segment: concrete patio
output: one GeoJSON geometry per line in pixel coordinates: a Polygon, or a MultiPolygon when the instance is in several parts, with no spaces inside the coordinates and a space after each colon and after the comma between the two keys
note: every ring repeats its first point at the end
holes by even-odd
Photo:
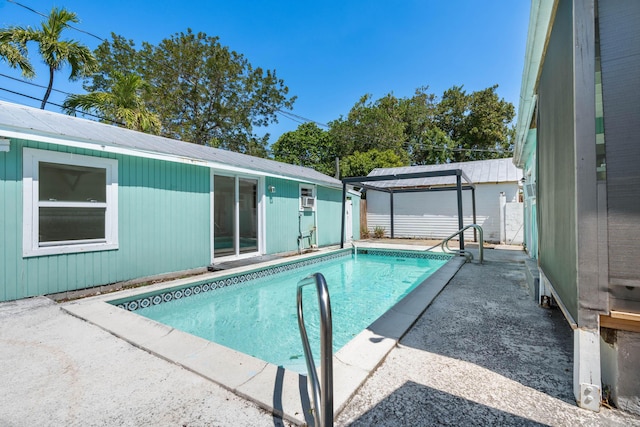
{"type": "MultiPolygon", "coordinates": [[[[337,426],[400,426],[477,425],[640,426],[640,417],[605,407],[599,414],[576,407],[572,391],[572,332],[559,311],[538,307],[530,297],[525,278],[524,254],[518,250],[498,246],[485,251],[486,264],[466,263],[336,418],[337,426]]],[[[58,304],[43,297],[0,304],[0,391],[4,398],[0,410],[0,425],[15,426],[51,425],[104,426],[118,425],[141,426],[275,426],[288,424],[236,395],[188,370],[139,349],[95,326],[63,312],[58,304]]]]}

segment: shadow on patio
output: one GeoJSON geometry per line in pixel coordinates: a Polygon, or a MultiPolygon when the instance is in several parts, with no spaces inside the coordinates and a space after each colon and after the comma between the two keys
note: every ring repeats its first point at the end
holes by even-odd
{"type": "Polygon", "coordinates": [[[559,310],[540,308],[529,294],[525,276],[524,252],[515,250],[490,249],[485,252],[485,264],[468,263],[463,266],[343,410],[337,420],[336,425],[417,426],[460,425],[640,425],[640,418],[614,410],[603,408],[599,414],[576,407],[572,388],[573,364],[572,348],[573,340],[572,331],[559,310]]]}

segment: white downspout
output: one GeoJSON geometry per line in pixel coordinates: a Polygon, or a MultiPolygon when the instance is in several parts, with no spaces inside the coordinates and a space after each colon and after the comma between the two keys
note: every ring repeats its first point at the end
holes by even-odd
{"type": "Polygon", "coordinates": [[[500,243],[505,245],[506,241],[506,213],[505,215],[506,208],[506,197],[505,192],[500,192],[499,197],[499,216],[500,238],[500,243]]]}

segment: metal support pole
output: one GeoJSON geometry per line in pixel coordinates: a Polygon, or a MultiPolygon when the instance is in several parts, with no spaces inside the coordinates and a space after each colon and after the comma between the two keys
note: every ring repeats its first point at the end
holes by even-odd
{"type": "MultiPolygon", "coordinates": [[[[462,199],[461,176],[459,170],[456,176],[456,189],[457,193],[458,213],[458,218],[459,230],[462,230],[464,228],[463,219],[462,199]]],[[[464,231],[459,234],[459,246],[460,250],[464,250],[464,231]]]]}
{"type": "Polygon", "coordinates": [[[394,194],[392,189],[390,192],[390,230],[391,238],[394,238],[394,194]]]}
{"type": "Polygon", "coordinates": [[[340,248],[344,248],[345,223],[346,198],[346,183],[343,182],[342,195],[342,212],[341,227],[340,248]]]}
{"type": "MultiPolygon", "coordinates": [[[[476,203],[475,192],[475,188],[472,188],[472,200],[473,220],[473,224],[477,224],[476,213],[476,203]]],[[[474,228],[474,242],[478,242],[477,233],[477,231],[475,227],[474,228]]]]}

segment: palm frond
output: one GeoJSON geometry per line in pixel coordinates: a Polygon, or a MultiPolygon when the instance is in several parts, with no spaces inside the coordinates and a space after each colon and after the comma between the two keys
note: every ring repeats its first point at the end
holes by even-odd
{"type": "Polygon", "coordinates": [[[18,44],[6,42],[0,42],[0,58],[5,60],[11,68],[19,68],[23,77],[28,78],[33,78],[35,75],[35,71],[27,56],[26,48],[18,44]]]}
{"type": "Polygon", "coordinates": [[[65,113],[75,115],[77,110],[97,114],[103,117],[105,122],[114,122],[123,125],[127,128],[149,133],[158,134],[161,128],[161,122],[157,115],[147,109],[141,97],[141,92],[147,84],[139,75],[114,73],[109,92],[93,92],[86,94],[69,96],[64,102],[63,107],[65,113]]]}

